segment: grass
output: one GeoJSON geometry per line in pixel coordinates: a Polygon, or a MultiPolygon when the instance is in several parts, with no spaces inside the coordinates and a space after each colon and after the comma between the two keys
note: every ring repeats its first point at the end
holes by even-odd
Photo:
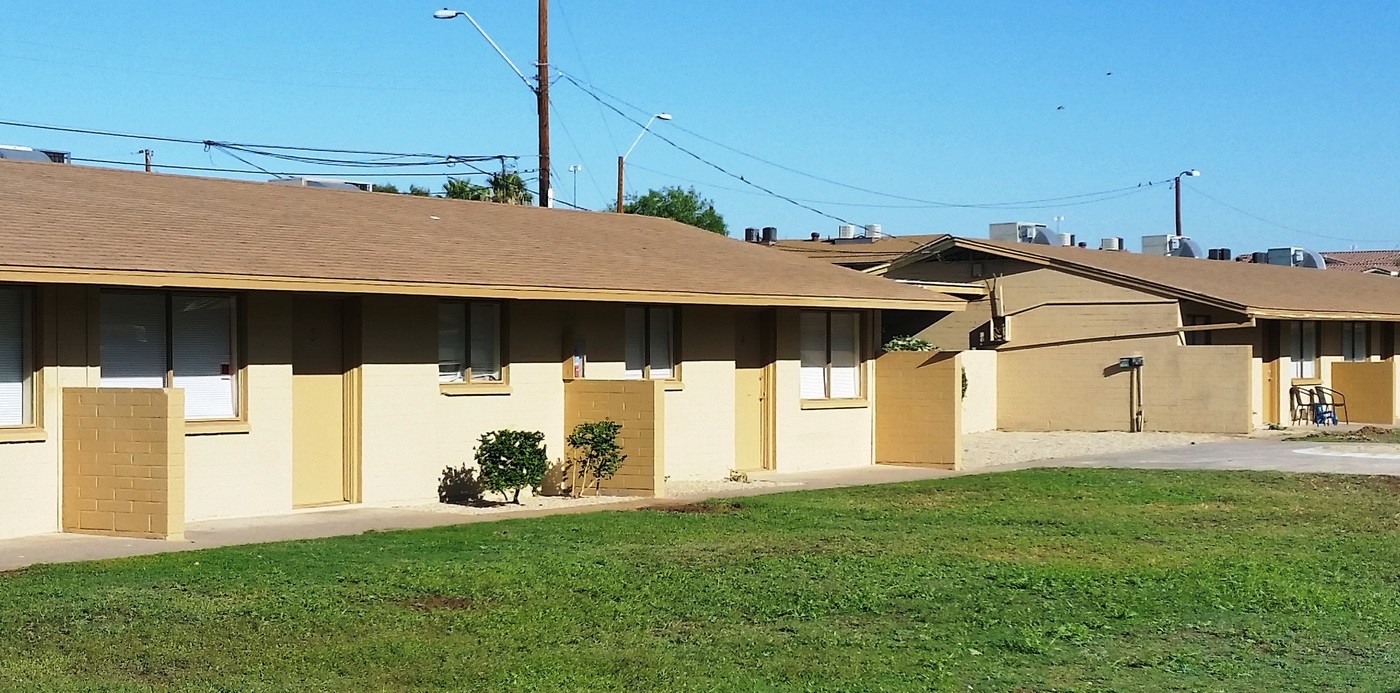
{"type": "Polygon", "coordinates": [[[1400,444],[1400,430],[1374,426],[1364,426],[1352,431],[1320,431],[1301,436],[1291,437],[1286,440],[1293,441],[1353,443],[1369,443],[1400,444]]]}
{"type": "Polygon", "coordinates": [[[1400,482],[1392,478],[1242,473],[1044,469],[891,486],[786,494],[657,510],[564,516],[45,567],[0,575],[0,687],[16,690],[521,690],[948,691],[1393,690],[1400,680],[1400,482]]]}

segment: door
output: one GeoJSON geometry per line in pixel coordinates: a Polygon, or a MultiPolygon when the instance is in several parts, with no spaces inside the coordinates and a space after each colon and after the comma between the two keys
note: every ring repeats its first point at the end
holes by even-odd
{"type": "Polygon", "coordinates": [[[1263,375],[1262,382],[1263,419],[1264,423],[1282,424],[1280,401],[1282,396],[1280,380],[1280,366],[1282,331],[1282,322],[1270,321],[1261,324],[1261,358],[1263,375]]]}
{"type": "Polygon", "coordinates": [[[293,503],[298,507],[325,505],[346,502],[346,435],[344,302],[341,298],[300,296],[294,300],[293,319],[292,389],[293,453],[293,503]]]}
{"type": "Polygon", "coordinates": [[[736,444],[735,467],[736,471],[753,471],[772,468],[772,418],[770,409],[771,361],[771,322],[764,311],[746,311],[738,314],[735,326],[735,388],[736,444]]]}

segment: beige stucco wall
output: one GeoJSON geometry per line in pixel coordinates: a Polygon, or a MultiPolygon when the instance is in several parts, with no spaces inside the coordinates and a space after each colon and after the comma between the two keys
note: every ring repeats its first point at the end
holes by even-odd
{"type": "Polygon", "coordinates": [[[965,434],[996,430],[998,423],[998,383],[997,352],[990,350],[970,350],[959,353],[959,364],[967,379],[967,388],[965,394],[961,394],[961,376],[958,383],[961,397],[961,432],[965,434]]]}
{"type": "Polygon", "coordinates": [[[734,466],[735,448],[735,373],[734,362],[734,309],[695,306],[682,308],[681,353],[684,359],[682,373],[683,389],[665,391],[665,476],[675,480],[710,480],[724,478],[734,466]]]}
{"type": "Polygon", "coordinates": [[[60,370],[54,349],[56,329],[55,321],[57,292],[51,290],[40,293],[43,353],[40,395],[45,438],[41,441],[11,442],[0,443],[0,538],[14,537],[60,531],[60,493],[61,485],[59,463],[61,435],[60,410],[60,388],[62,383],[76,374],[80,379],[78,385],[84,384],[85,368],[81,365],[60,370]]]}
{"type": "MultiPolygon", "coordinates": [[[[777,356],[775,367],[776,470],[780,472],[807,471],[873,465],[873,408],[864,402],[847,408],[827,409],[802,409],[800,395],[799,310],[781,309],[777,313],[777,356]]],[[[865,363],[866,401],[873,396],[874,380],[870,360],[865,363]]]]}

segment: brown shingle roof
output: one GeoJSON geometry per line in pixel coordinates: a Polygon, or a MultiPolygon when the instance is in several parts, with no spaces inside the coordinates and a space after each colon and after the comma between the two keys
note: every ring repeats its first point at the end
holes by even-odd
{"type": "Polygon", "coordinates": [[[895,260],[937,238],[942,238],[942,233],[904,236],[886,236],[870,242],[834,242],[830,239],[816,241],[808,240],[780,240],[773,246],[779,250],[804,255],[808,257],[842,265],[859,264],[878,264],[895,260]]]}
{"type": "Polygon", "coordinates": [[[1400,319],[1400,282],[1386,276],[1248,263],[1159,256],[1041,245],[946,237],[900,261],[908,263],[955,246],[1046,264],[1145,290],[1220,305],[1253,315],[1284,318],[1400,319]]]}
{"type": "Polygon", "coordinates": [[[328,190],[62,165],[4,161],[0,167],[0,277],[13,280],[58,281],[254,288],[320,288],[345,291],[700,303],[958,309],[961,300],[736,241],[664,219],[359,192],[328,190]]]}

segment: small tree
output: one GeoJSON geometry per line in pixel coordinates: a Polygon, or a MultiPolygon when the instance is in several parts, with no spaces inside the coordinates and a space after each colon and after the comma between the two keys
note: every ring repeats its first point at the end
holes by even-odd
{"type": "Polygon", "coordinates": [[[399,194],[400,192],[396,185],[392,183],[386,183],[382,184],[376,183],[372,185],[372,192],[399,194]]]}
{"type": "Polygon", "coordinates": [[[525,488],[539,489],[548,468],[548,460],[542,432],[504,429],[483,434],[480,438],[474,456],[479,470],[479,479],[484,489],[500,493],[518,505],[520,493],[525,488]],[[507,491],[513,491],[513,495],[508,495],[507,491]]]}
{"type": "Polygon", "coordinates": [[[463,179],[449,179],[443,187],[445,198],[478,201],[491,201],[491,189],[463,179]]]}
{"type": "Polygon", "coordinates": [[[722,216],[716,210],[711,200],[705,198],[693,188],[683,189],[677,185],[656,190],[650,190],[644,195],[631,197],[623,207],[623,213],[668,218],[722,235],[728,235],[728,227],[722,216]]]}
{"type": "Polygon", "coordinates": [[[913,336],[899,336],[891,339],[882,346],[884,351],[914,351],[918,352],[935,350],[934,345],[927,341],[921,338],[913,336]]]}
{"type": "Polygon", "coordinates": [[[572,458],[576,480],[573,491],[573,497],[580,497],[592,477],[596,495],[600,490],[602,480],[612,478],[626,459],[618,438],[623,425],[609,419],[601,421],[579,423],[566,438],[567,445],[573,450],[572,458]]]}
{"type": "Polygon", "coordinates": [[[431,194],[429,189],[425,187],[417,185],[410,185],[407,195],[416,196],[430,196],[431,194]]]}

